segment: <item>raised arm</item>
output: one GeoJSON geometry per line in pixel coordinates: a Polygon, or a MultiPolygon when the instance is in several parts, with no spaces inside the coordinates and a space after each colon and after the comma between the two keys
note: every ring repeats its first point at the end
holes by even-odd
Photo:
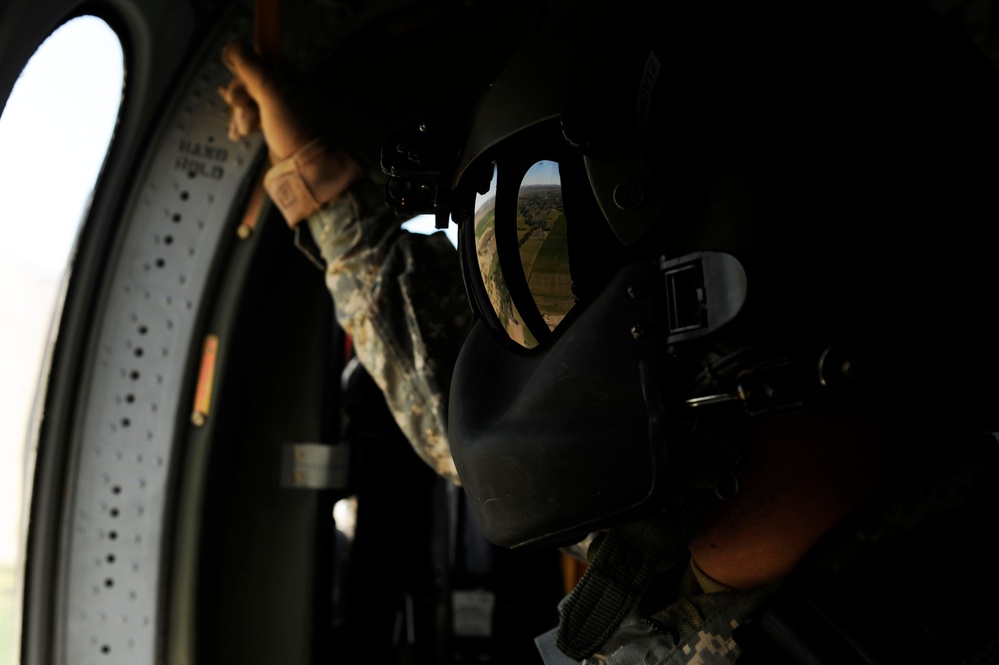
{"type": "Polygon", "coordinates": [[[305,220],[327,263],[326,284],[333,298],[339,323],[352,338],[359,360],[383,392],[396,421],[420,457],[440,474],[458,483],[447,440],[447,399],[452,370],[460,344],[471,324],[471,314],[464,294],[456,251],[443,233],[426,236],[403,231],[395,211],[386,206],[382,191],[368,179],[357,161],[319,134],[316,109],[310,107],[294,76],[257,57],[245,44],[236,41],[225,48],[222,59],[233,74],[233,82],[218,92],[232,109],[229,134],[234,141],[261,129],[273,163],[265,178],[265,187],[291,228],[305,220]]]}

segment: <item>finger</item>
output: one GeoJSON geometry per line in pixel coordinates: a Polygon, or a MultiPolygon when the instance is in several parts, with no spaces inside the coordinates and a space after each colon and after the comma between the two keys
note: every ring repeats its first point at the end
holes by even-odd
{"type": "Polygon", "coordinates": [[[229,122],[227,134],[229,139],[233,141],[241,140],[260,128],[260,111],[256,103],[248,94],[239,79],[234,79],[226,86],[218,88],[218,93],[228,106],[229,122]]]}
{"type": "Polygon", "coordinates": [[[218,94],[226,104],[231,106],[244,105],[253,101],[242,84],[238,79],[234,79],[226,86],[218,88],[218,94]]]}
{"type": "Polygon", "coordinates": [[[244,85],[247,93],[257,100],[267,87],[273,84],[273,76],[268,65],[242,41],[237,40],[227,43],[223,50],[222,59],[226,66],[244,85]]]}
{"type": "Polygon", "coordinates": [[[237,75],[238,60],[240,64],[244,60],[243,53],[245,50],[245,44],[239,39],[230,39],[223,47],[221,57],[223,64],[232,74],[237,75]]]}
{"type": "Polygon", "coordinates": [[[233,111],[229,119],[229,126],[228,135],[231,140],[239,140],[250,135],[260,128],[260,117],[258,109],[254,104],[250,106],[241,106],[233,107],[233,111]]]}
{"type": "Polygon", "coordinates": [[[256,106],[256,102],[253,97],[251,97],[244,86],[240,85],[231,88],[229,92],[230,104],[234,106],[243,107],[256,106]]]}

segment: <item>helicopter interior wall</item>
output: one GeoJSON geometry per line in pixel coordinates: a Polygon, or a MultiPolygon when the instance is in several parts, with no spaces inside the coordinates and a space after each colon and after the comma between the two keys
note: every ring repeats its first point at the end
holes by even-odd
{"type": "Polygon", "coordinates": [[[221,281],[221,291],[208,325],[229,348],[220,363],[212,428],[189,439],[185,474],[190,482],[200,475],[203,494],[193,501],[195,528],[199,530],[196,565],[174,577],[194,586],[192,594],[174,593],[191,603],[176,603],[171,613],[177,623],[193,619],[194,650],[199,661],[225,663],[317,662],[315,638],[329,619],[334,530],[331,492],[295,489],[281,484],[282,452],[287,443],[336,443],[336,394],[329,391],[338,384],[338,360],[331,348],[341,337],[334,326],[332,304],[316,269],[293,247],[287,227],[272,214],[255,232],[252,246],[237,248],[221,281]]]}

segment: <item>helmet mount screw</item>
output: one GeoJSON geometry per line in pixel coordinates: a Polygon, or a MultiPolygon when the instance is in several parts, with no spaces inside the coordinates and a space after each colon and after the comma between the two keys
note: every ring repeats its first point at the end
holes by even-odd
{"type": "Polygon", "coordinates": [[[637,340],[642,339],[645,335],[645,331],[641,324],[634,324],[630,330],[632,337],[637,340]]]}
{"type": "Polygon", "coordinates": [[[638,285],[632,284],[627,287],[627,292],[628,296],[632,299],[639,299],[642,295],[642,288],[638,285]]]}
{"type": "Polygon", "coordinates": [[[615,186],[613,193],[613,199],[614,203],[619,209],[627,211],[632,210],[638,207],[643,203],[645,195],[644,185],[638,180],[633,178],[622,181],[615,186]]]}

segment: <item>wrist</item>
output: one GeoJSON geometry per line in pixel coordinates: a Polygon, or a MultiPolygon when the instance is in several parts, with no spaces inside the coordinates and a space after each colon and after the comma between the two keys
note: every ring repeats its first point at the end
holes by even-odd
{"type": "Polygon", "coordinates": [[[294,228],[299,222],[313,214],[323,206],[339,197],[347,188],[363,175],[360,165],[343,150],[329,148],[323,140],[318,138],[310,141],[289,157],[273,165],[267,172],[264,179],[264,187],[290,227],[294,228]]]}

